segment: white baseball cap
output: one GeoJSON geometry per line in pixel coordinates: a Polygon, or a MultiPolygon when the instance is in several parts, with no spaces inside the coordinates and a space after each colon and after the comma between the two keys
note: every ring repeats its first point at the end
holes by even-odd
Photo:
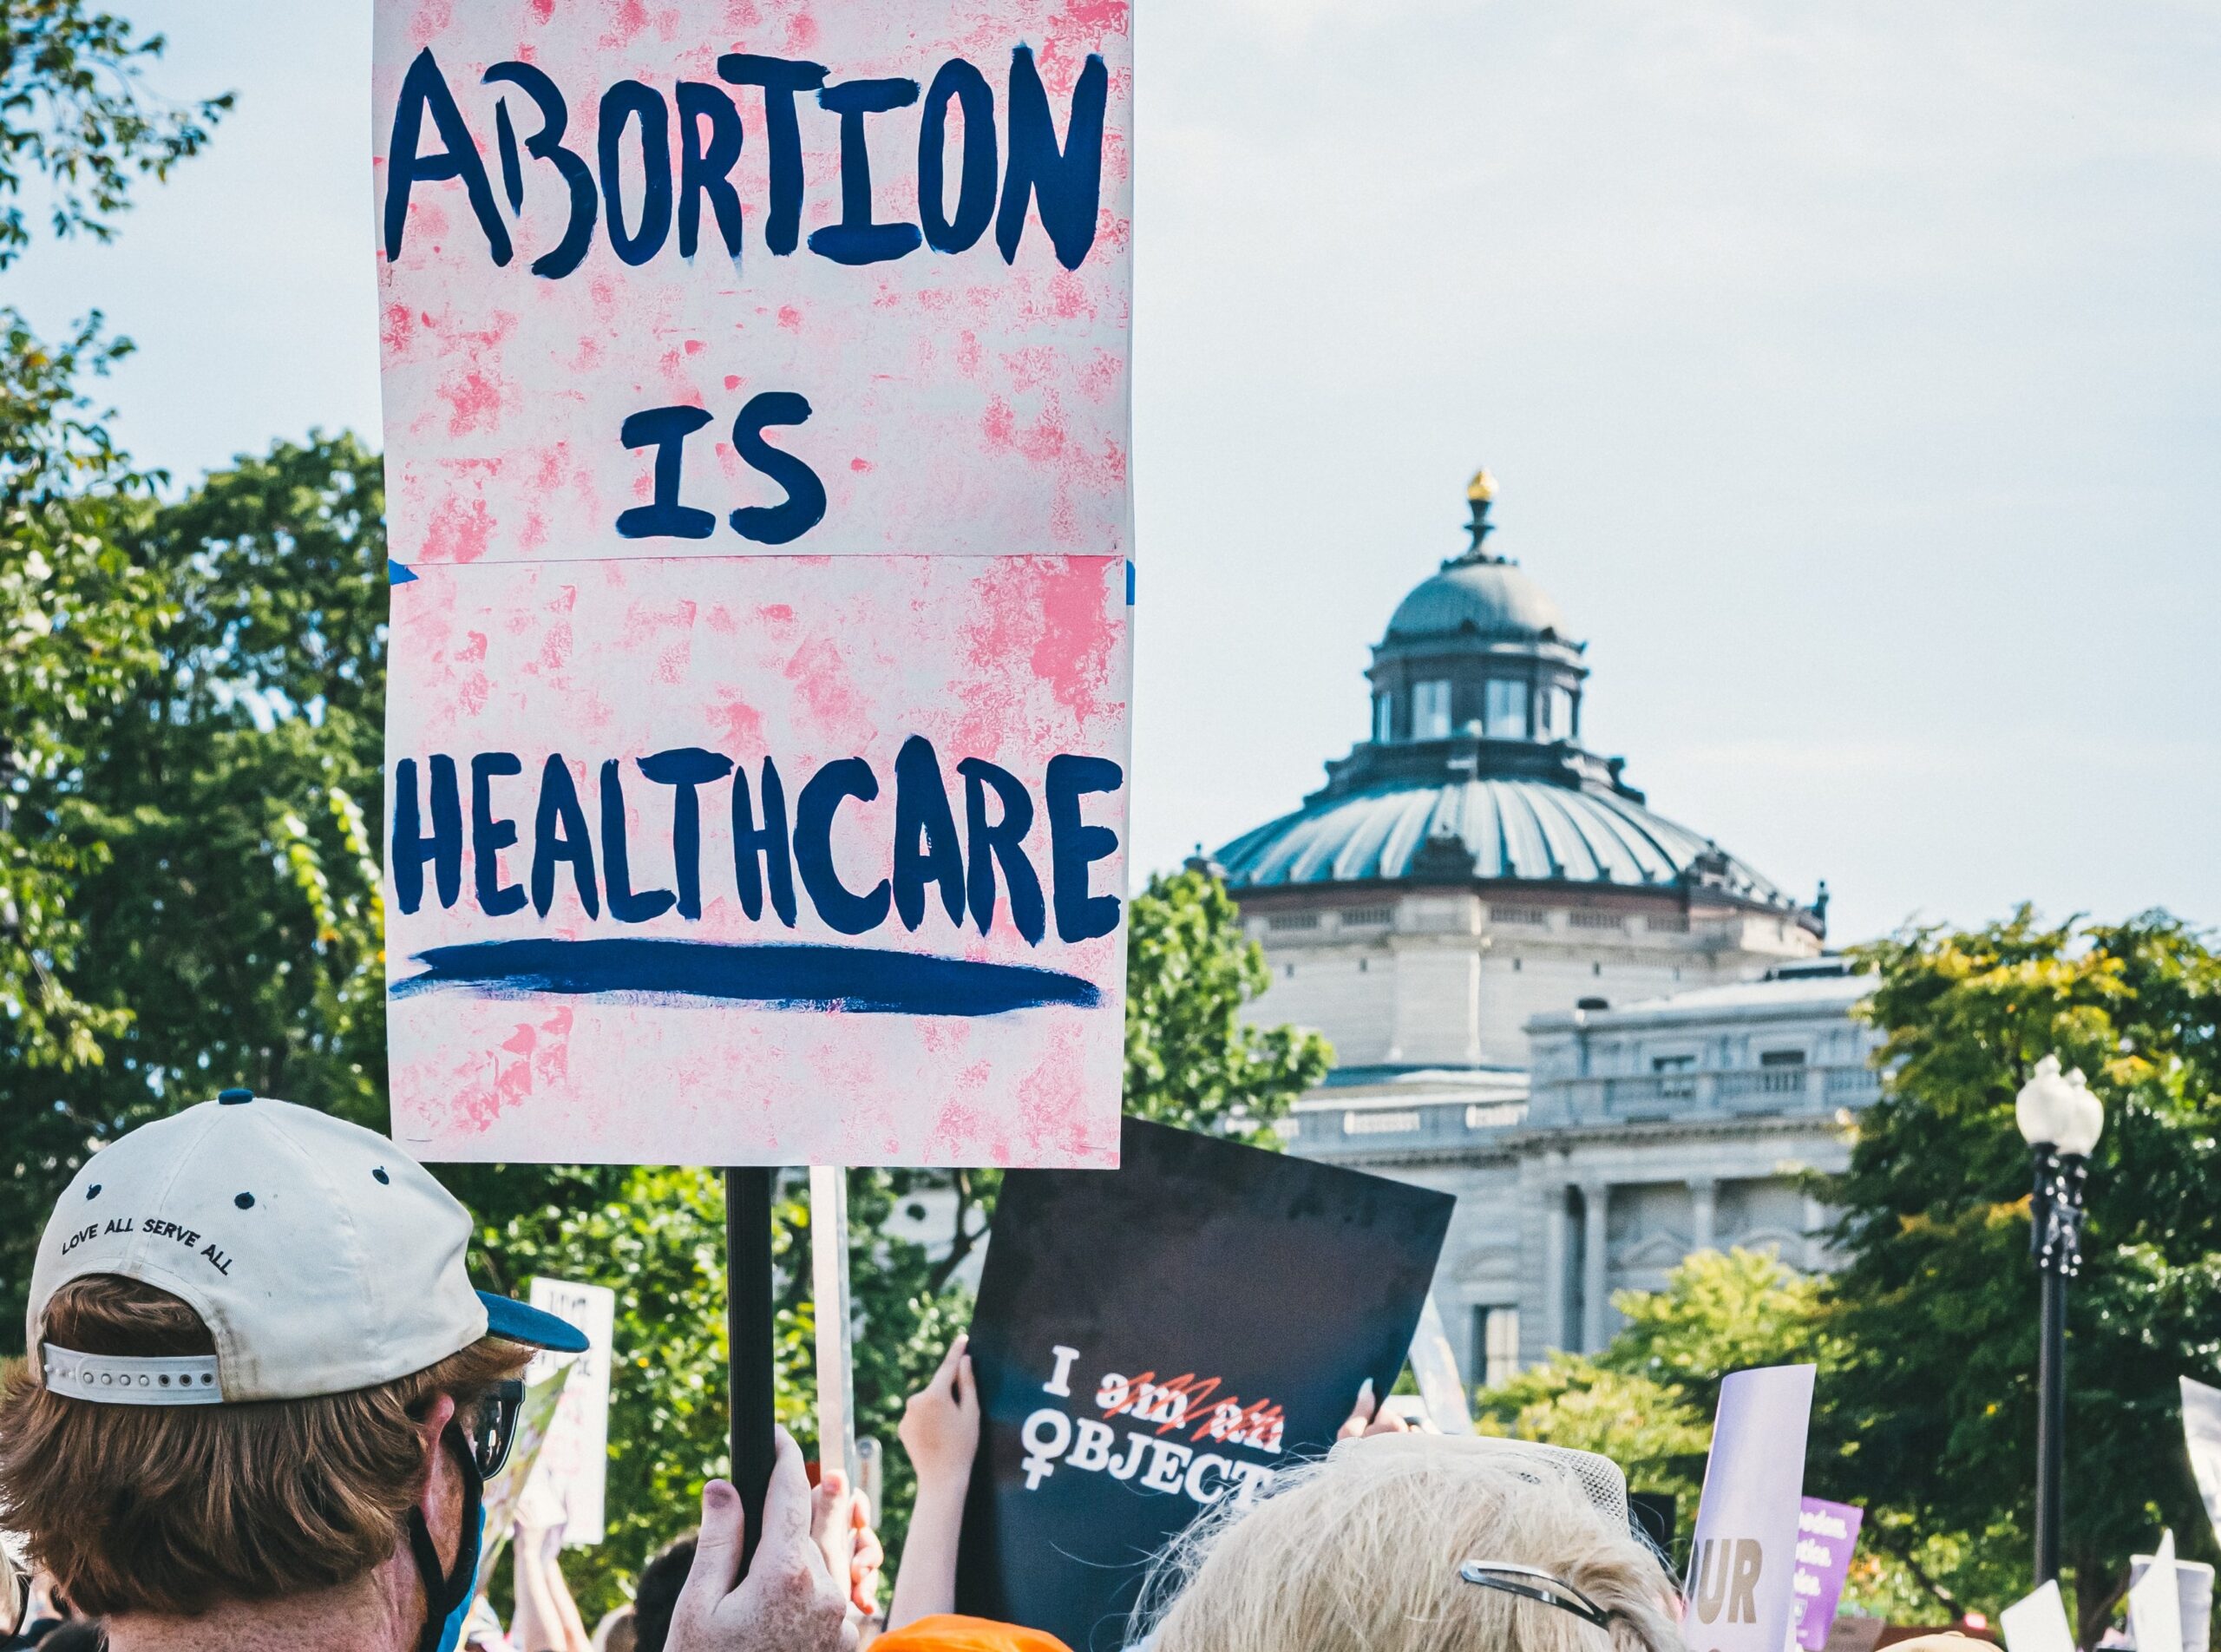
{"type": "Polygon", "coordinates": [[[326,1114],[243,1090],[226,1090],[218,1098],[130,1131],[91,1156],[62,1196],[42,1237],[32,1275],[26,1328],[49,1389],[102,1402],[150,1405],[213,1404],[299,1399],[369,1388],[427,1368],[488,1334],[561,1353],[585,1350],[584,1334],[551,1314],[471,1288],[464,1261],[473,1226],[468,1212],[423,1169],[383,1137],[326,1114]],[[119,1275],[176,1295],[196,1310],[215,1340],[214,1356],[128,1357],[83,1354],[43,1342],[44,1308],[61,1286],[89,1275],[119,1275]]]}

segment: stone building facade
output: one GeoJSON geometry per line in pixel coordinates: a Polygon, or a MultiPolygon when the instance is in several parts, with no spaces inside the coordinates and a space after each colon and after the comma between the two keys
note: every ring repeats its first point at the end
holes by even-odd
{"type": "Polygon", "coordinates": [[[1338,1066],[1292,1120],[1291,1149],[1445,1188],[1461,1198],[1436,1285],[1445,1318],[1467,1325],[1475,1378],[1499,1377],[1553,1348],[1594,1349],[1611,1333],[1613,1289],[1655,1286],[1684,1254],[1713,1242],[1770,1244],[1798,1265],[1825,1265],[1800,1172],[1841,1163],[1844,1114],[1873,1094],[1870,1035],[1849,1015],[1862,987],[1824,948],[1826,894],[1802,904],[1711,839],[1656,814],[1625,777],[1625,760],[1590,753],[1580,736],[1590,670],[1556,603],[1512,562],[1488,549],[1494,485],[1484,471],[1469,488],[1469,545],[1403,600],[1373,653],[1371,738],[1328,765],[1327,783],[1294,811],[1224,845],[1215,855],[1273,972],[1255,1018],[1315,1026],[1335,1044],[1338,1066]]]}

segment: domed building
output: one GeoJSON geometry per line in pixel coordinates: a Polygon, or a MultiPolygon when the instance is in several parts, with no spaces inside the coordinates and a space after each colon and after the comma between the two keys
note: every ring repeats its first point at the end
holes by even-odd
{"type": "Polygon", "coordinates": [[[1468,487],[1468,545],[1402,600],[1373,653],[1371,738],[1327,766],[1327,783],[1294,810],[1222,846],[1215,856],[1273,971],[1255,1018],[1315,1026],[1335,1045],[1337,1070],[1296,1111],[1293,1150],[1383,1170],[1458,1192],[1462,1200],[1436,1291],[1445,1312],[1469,1311],[1477,1378],[1557,1347],[1595,1347],[1610,1331],[1609,1292],[1657,1283],[1687,1250],[1716,1242],[1766,1242],[1819,1265],[1795,1170],[1839,1159],[1836,1112],[1870,1092],[1870,1036],[1847,1019],[1860,987],[1823,949],[1826,892],[1803,904],[1707,836],[1653,811],[1617,757],[1598,757],[1582,740],[1588,651],[1548,593],[1490,545],[1495,483],[1484,470],[1468,487]],[[1738,1065],[1775,1074],[1756,1107],[1738,1103],[1738,1065]]]}

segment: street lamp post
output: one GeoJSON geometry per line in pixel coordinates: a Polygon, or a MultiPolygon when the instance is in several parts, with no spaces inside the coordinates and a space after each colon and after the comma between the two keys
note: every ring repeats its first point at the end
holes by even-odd
{"type": "Polygon", "coordinates": [[[2036,1586],[2057,1578],[2060,1557],[2063,1446],[2066,1284],[2080,1270],[2080,1232],[2088,1155],[2102,1129],[2102,1107],[2079,1069],[2062,1074],[2057,1056],[2047,1054],[2016,1098],[2016,1123],[2031,1148],[2034,1160],[2031,1248],[2041,1278],[2038,1453],[2034,1540],[2036,1586]]]}

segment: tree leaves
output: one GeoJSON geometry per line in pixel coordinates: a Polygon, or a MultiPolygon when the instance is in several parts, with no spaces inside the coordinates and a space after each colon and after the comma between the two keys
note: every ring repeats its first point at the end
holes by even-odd
{"type": "Polygon", "coordinates": [[[2128,1554],[2148,1547],[2164,1518],[2186,1552],[2209,1558],[2212,1542],[2180,1447],[2177,1377],[2213,1377],[2221,1310],[2221,1114],[2215,1059],[2221,966],[2204,936],[2162,912],[2114,924],[2044,924],[2025,906],[2008,919],[1975,930],[1915,929],[1864,950],[1879,976],[1866,1013],[1886,1036],[1879,1059],[1890,1071],[1881,1098],[1860,1118],[1850,1169],[1828,1189],[1847,1266],[1830,1285],[1831,1315],[1844,1355],[1824,1385],[1833,1461],[1822,1469],[1853,1498],[1890,1511],[1884,1530],[1962,1536],[1959,1557],[1939,1563],[1936,1581],[1956,1597],[1994,1609],[2025,1589],[2034,1458],[2037,1282],[2028,1255],[2029,1155],[2014,1122],[2014,1097],[2043,1053],[2082,1067],[2106,1107],[2106,1130],[2092,1157],[2083,1275],[2068,1288],[2069,1372],[2064,1550],[2087,1645],[2102,1628],[2125,1583],[2128,1554]]]}
{"type": "Polygon", "coordinates": [[[112,217],[127,206],[135,176],[166,177],[172,166],[198,152],[215,121],[233,106],[229,94],[189,104],[173,104],[147,88],[141,70],[165,49],[161,36],[138,37],[128,20],[86,7],[81,0],[4,0],[4,38],[0,38],[0,271],[7,268],[29,244],[32,235],[21,198],[29,174],[43,174],[51,186],[50,225],[57,236],[82,233],[104,240],[113,234],[112,217]]]}

